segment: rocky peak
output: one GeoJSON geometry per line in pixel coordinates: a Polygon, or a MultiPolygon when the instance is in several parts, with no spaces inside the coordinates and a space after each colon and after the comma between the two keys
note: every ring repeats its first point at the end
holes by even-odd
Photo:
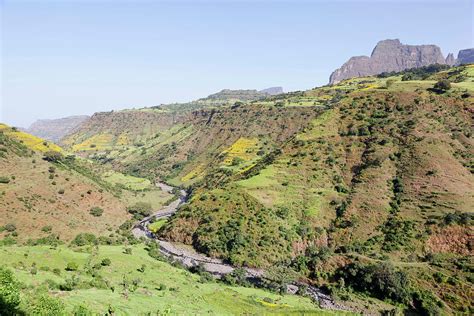
{"type": "Polygon", "coordinates": [[[456,59],[456,64],[461,65],[461,64],[465,64],[474,63],[474,48],[469,48],[471,49],[464,49],[459,51],[457,61],[456,59]]]}
{"type": "Polygon", "coordinates": [[[455,56],[451,53],[449,53],[446,58],[445,61],[446,64],[452,66],[455,64],[456,60],[454,57],[455,56]]]}
{"type": "Polygon", "coordinates": [[[425,66],[432,64],[445,64],[446,62],[439,47],[435,45],[406,45],[401,43],[399,39],[387,39],[377,43],[370,57],[364,56],[352,57],[338,69],[331,74],[330,79],[330,84],[334,84],[342,80],[354,77],[358,77],[375,75],[384,72],[400,71],[411,68],[415,68],[425,66]]]}

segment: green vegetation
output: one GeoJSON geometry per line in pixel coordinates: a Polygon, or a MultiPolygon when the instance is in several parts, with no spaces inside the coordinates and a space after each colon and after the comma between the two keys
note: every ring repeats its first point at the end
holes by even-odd
{"type": "Polygon", "coordinates": [[[3,263],[11,268],[0,270],[0,293],[9,293],[8,300],[12,306],[18,306],[18,299],[30,291],[29,286],[34,292],[45,287],[51,292],[60,293],[55,300],[45,292],[41,295],[35,294],[34,301],[28,301],[30,307],[29,311],[48,311],[48,315],[65,311],[68,315],[73,311],[86,310],[92,313],[105,313],[112,308],[118,314],[141,314],[163,312],[174,314],[192,313],[231,314],[295,313],[338,314],[319,310],[309,299],[290,295],[279,295],[257,289],[223,285],[215,282],[200,283],[200,277],[150,257],[141,245],[133,247],[133,257],[122,253],[122,246],[101,246],[76,252],[64,247],[53,249],[46,247],[0,247],[1,256],[7,258],[3,263]],[[25,269],[35,262],[40,262],[47,257],[48,271],[41,270],[33,276],[25,269]],[[78,267],[78,271],[65,271],[59,276],[51,271],[58,269],[64,269],[70,262],[76,262],[78,267]],[[24,284],[28,288],[17,286],[13,283],[11,271],[14,271],[18,284],[24,284]],[[96,263],[103,263],[105,259],[111,260],[99,269],[95,267],[96,263]],[[265,301],[273,302],[268,305],[265,301]]]}

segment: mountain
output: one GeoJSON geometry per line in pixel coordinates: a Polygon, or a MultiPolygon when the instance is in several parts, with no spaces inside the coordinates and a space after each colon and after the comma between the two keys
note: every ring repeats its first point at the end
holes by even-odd
{"type": "Polygon", "coordinates": [[[474,63],[474,48],[472,48],[468,49],[460,50],[457,57],[456,64],[462,65],[463,64],[467,64],[474,63]]]}
{"type": "Polygon", "coordinates": [[[456,59],[455,59],[453,54],[451,53],[449,53],[446,58],[445,61],[446,65],[453,66],[455,65],[456,61],[456,59]]]}
{"type": "Polygon", "coordinates": [[[370,57],[362,56],[352,57],[338,69],[331,74],[329,81],[330,84],[334,84],[348,78],[359,77],[374,75],[386,72],[398,72],[407,69],[436,64],[447,64],[443,56],[439,47],[435,45],[407,45],[403,44],[397,39],[389,39],[378,42],[370,57]]]}
{"type": "Polygon", "coordinates": [[[281,87],[271,87],[259,91],[259,92],[270,95],[276,95],[284,93],[283,88],[281,87]]]}
{"type": "Polygon", "coordinates": [[[63,118],[57,119],[52,119],[38,120],[31,124],[29,128],[25,130],[26,132],[47,140],[57,143],[65,136],[73,131],[85,121],[90,117],[82,114],[82,116],[71,116],[63,118]]]}

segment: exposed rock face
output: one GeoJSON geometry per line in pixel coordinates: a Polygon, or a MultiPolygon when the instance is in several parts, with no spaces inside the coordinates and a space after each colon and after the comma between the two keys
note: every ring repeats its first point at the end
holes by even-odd
{"type": "Polygon", "coordinates": [[[271,87],[259,91],[259,92],[270,95],[276,95],[284,93],[283,88],[281,87],[271,87]]]}
{"type": "Polygon", "coordinates": [[[447,56],[445,61],[447,65],[452,66],[456,63],[456,59],[455,59],[453,54],[451,53],[450,52],[447,56]]]}
{"type": "Polygon", "coordinates": [[[380,41],[375,47],[370,57],[364,56],[351,57],[342,67],[333,72],[330,77],[330,84],[334,84],[348,78],[375,75],[384,72],[400,71],[411,68],[415,68],[425,66],[432,64],[447,64],[439,47],[435,45],[404,45],[397,39],[380,41]]]}
{"type": "Polygon", "coordinates": [[[474,63],[474,48],[469,48],[471,49],[467,49],[461,50],[459,51],[457,61],[456,59],[456,64],[461,65],[461,64],[465,64],[474,63]]]}
{"type": "Polygon", "coordinates": [[[78,127],[86,120],[90,117],[84,114],[83,116],[72,116],[58,119],[54,119],[38,120],[30,125],[30,126],[26,131],[29,133],[44,139],[52,141],[58,143],[63,137],[72,132],[78,127]]]}

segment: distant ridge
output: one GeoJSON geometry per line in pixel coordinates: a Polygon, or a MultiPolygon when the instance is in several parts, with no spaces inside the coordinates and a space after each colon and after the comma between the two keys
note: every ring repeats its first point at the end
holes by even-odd
{"type": "Polygon", "coordinates": [[[31,124],[29,128],[25,131],[38,137],[58,143],[62,138],[73,131],[90,117],[86,115],[81,115],[79,116],[71,116],[63,118],[55,119],[48,119],[38,120],[31,124]]]}
{"type": "Polygon", "coordinates": [[[354,77],[360,77],[374,75],[384,72],[397,72],[411,68],[416,68],[433,64],[446,64],[446,60],[443,56],[439,47],[435,45],[406,45],[401,43],[399,39],[389,39],[378,42],[370,57],[366,56],[357,56],[351,58],[338,69],[333,72],[330,77],[329,83],[334,84],[346,79],[354,77]]]}

